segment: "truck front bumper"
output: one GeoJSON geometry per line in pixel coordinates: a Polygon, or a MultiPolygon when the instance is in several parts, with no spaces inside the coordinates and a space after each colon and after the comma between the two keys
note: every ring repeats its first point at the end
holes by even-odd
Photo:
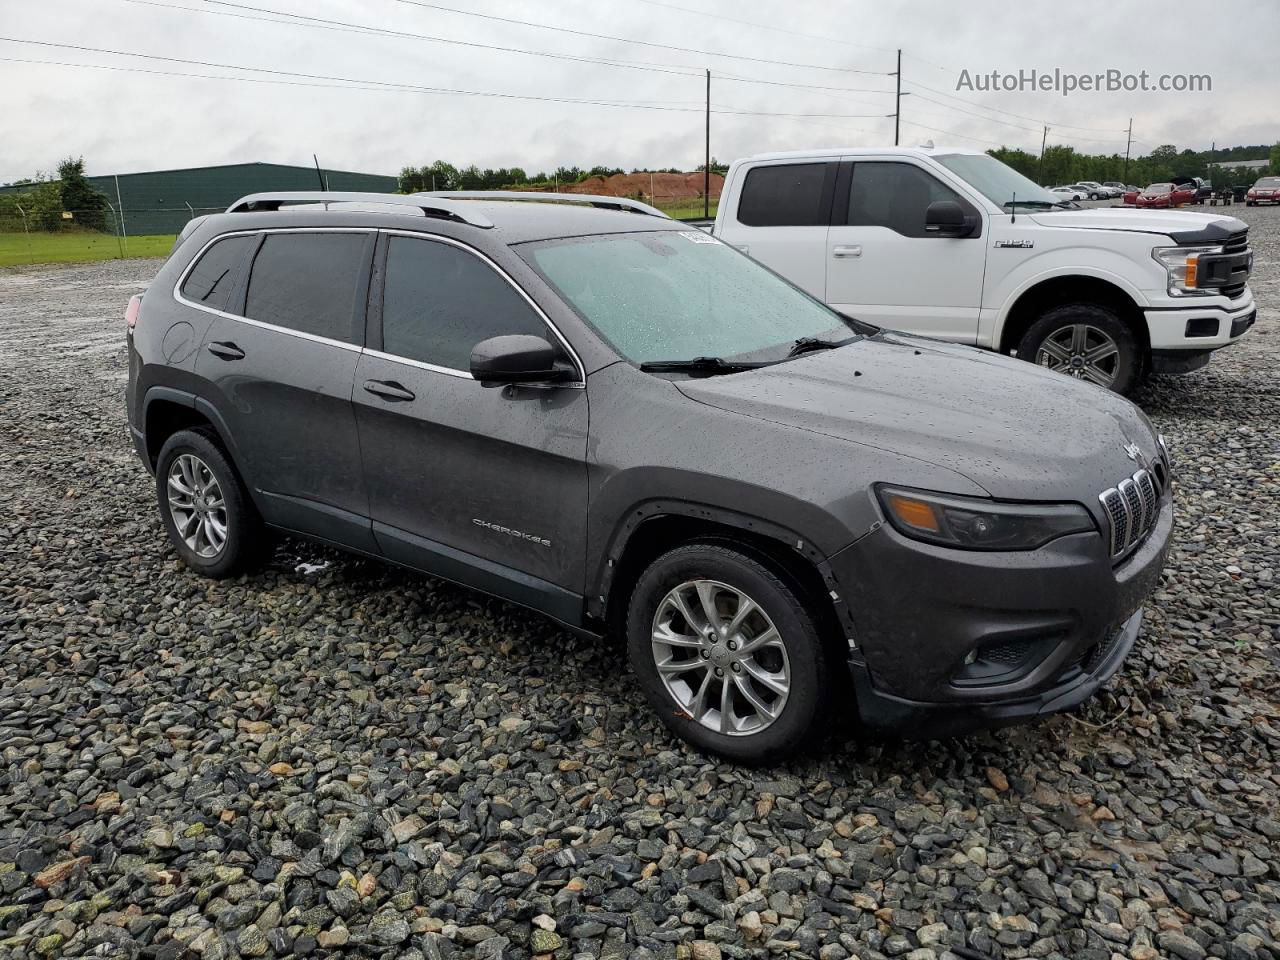
{"type": "Polygon", "coordinates": [[[1256,320],[1257,310],[1251,290],[1246,289],[1245,293],[1234,301],[1216,297],[1206,304],[1180,301],[1174,306],[1151,307],[1144,310],[1153,354],[1158,355],[1162,352],[1185,351],[1207,353],[1233,343],[1245,334],[1256,320]]]}

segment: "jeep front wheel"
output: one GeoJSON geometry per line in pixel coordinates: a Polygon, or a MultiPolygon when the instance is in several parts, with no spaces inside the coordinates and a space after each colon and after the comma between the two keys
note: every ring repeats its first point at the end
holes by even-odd
{"type": "Polygon", "coordinates": [[[1088,381],[1121,394],[1127,393],[1138,381],[1142,364],[1141,353],[1132,331],[1111,308],[1097,304],[1080,303],[1060,306],[1049,310],[1030,326],[1019,342],[1017,349],[1018,357],[1075,378],[1088,381]]]}
{"type": "Polygon", "coordinates": [[[756,559],[726,547],[711,543],[685,545],[661,556],[639,577],[627,611],[628,658],[648,701],[668,728],[695,746],[741,763],[768,764],[793,755],[813,738],[828,707],[830,677],[817,622],[795,591],[756,559]]]}

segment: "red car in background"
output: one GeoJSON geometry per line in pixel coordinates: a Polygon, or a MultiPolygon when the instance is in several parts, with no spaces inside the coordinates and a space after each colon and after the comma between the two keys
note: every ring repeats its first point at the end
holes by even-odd
{"type": "Polygon", "coordinates": [[[1181,183],[1173,182],[1154,183],[1150,185],[1137,196],[1135,205],[1141,208],[1168,208],[1181,206],[1195,202],[1197,194],[1197,185],[1193,180],[1181,183]]]}
{"type": "Polygon", "coordinates": [[[1262,177],[1246,193],[1246,205],[1255,205],[1259,203],[1265,203],[1280,204],[1280,177],[1262,177]]]}

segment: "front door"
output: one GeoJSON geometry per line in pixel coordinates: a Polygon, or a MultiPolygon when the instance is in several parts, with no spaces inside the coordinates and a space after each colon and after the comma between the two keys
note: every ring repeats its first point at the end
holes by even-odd
{"type": "Polygon", "coordinates": [[[842,182],[827,242],[825,302],[843,313],[880,326],[969,344],[976,343],[986,256],[986,224],[974,205],[923,167],[903,160],[857,160],[846,189],[842,182]],[[952,199],[980,220],[975,233],[963,238],[940,237],[925,231],[925,213],[931,202],[952,199]]]}
{"type": "Polygon", "coordinates": [[[209,328],[195,373],[212,387],[212,401],[225,420],[258,505],[267,522],[365,550],[375,550],[367,519],[368,507],[351,400],[375,237],[374,231],[292,231],[266,232],[251,257],[247,286],[242,284],[209,328]]]}
{"type": "Polygon", "coordinates": [[[465,582],[572,622],[580,618],[586,515],[587,394],[583,386],[485,388],[469,375],[471,349],[481,340],[506,334],[530,334],[558,342],[533,303],[490,261],[467,246],[447,239],[385,233],[379,254],[381,306],[371,324],[368,347],[356,366],[354,400],[375,536],[389,558],[456,581],[465,582]]]}

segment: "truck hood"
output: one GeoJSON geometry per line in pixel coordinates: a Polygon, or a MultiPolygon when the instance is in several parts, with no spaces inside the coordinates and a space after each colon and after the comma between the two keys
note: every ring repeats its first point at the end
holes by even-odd
{"type": "Polygon", "coordinates": [[[1154,433],[1142,413],[1126,399],[1103,389],[999,354],[922,338],[885,333],[836,349],[809,354],[787,362],[737,374],[677,381],[678,388],[691,399],[764,421],[810,431],[928,462],[957,472],[1000,500],[1077,500],[1096,510],[1097,495],[1138,469],[1124,448],[1136,442],[1146,463],[1159,456],[1154,433]]]}
{"type": "Polygon", "coordinates": [[[1212,242],[1226,239],[1229,235],[1248,229],[1244,222],[1229,216],[1180,210],[1172,210],[1163,212],[1128,208],[1091,208],[1093,209],[1048,211],[1031,214],[1029,219],[1041,226],[1050,227],[1154,233],[1169,236],[1179,243],[1212,242]]]}

